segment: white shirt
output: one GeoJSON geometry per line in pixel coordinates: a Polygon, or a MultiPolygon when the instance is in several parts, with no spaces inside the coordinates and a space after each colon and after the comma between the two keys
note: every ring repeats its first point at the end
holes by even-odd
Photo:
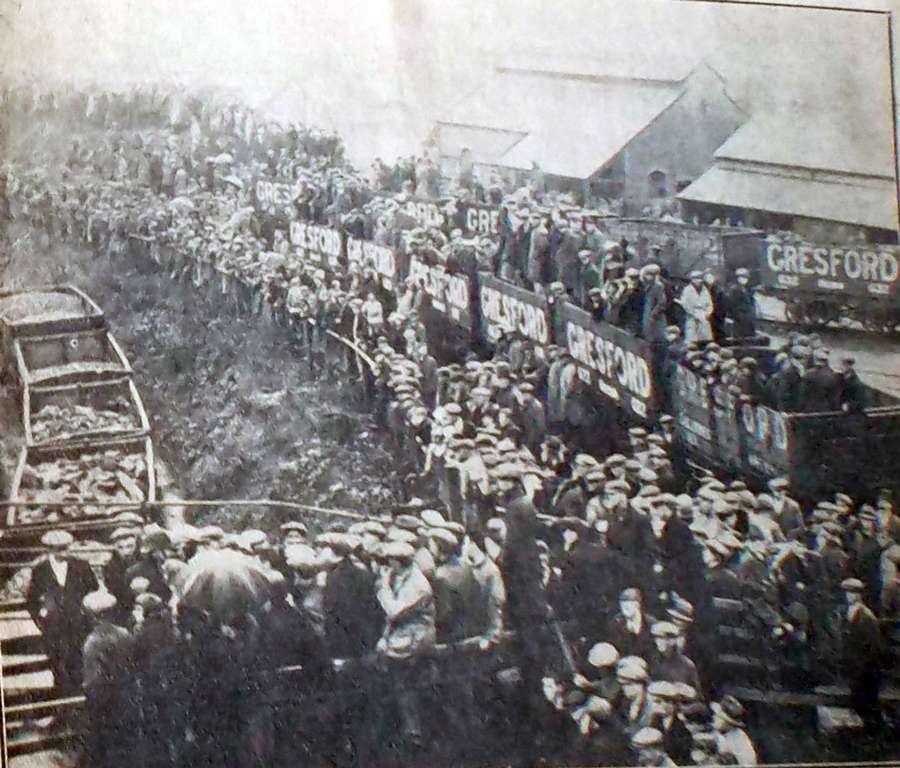
{"type": "Polygon", "coordinates": [[[757,766],[757,755],[754,747],[747,733],[742,728],[732,728],[727,731],[717,734],[717,748],[720,754],[732,754],[741,766],[757,766]]]}
{"type": "Polygon", "coordinates": [[[57,582],[61,586],[65,586],[68,568],[68,563],[65,559],[61,559],[50,557],[49,561],[52,571],[57,582]]]}

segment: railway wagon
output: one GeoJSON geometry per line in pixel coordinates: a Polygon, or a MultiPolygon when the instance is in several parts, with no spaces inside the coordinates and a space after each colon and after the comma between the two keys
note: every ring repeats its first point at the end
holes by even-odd
{"type": "Polygon", "coordinates": [[[759,266],[759,285],[763,290],[784,300],[786,320],[803,325],[822,325],[848,318],[858,321],[869,331],[892,333],[900,321],[900,291],[897,286],[900,275],[900,246],[884,245],[813,243],[795,236],[779,234],[766,236],[760,243],[759,266]]]}
{"type": "Polygon", "coordinates": [[[45,335],[24,337],[15,339],[13,345],[18,383],[22,386],[51,385],[91,381],[127,376],[132,373],[131,365],[113,336],[105,328],[74,332],[69,331],[45,335]]]}
{"type": "Polygon", "coordinates": [[[3,357],[2,371],[15,375],[16,364],[14,341],[21,338],[106,329],[106,319],[99,306],[83,292],[74,286],[64,285],[37,288],[25,291],[0,293],[0,353],[3,357]]]}
{"type": "Polygon", "coordinates": [[[24,336],[44,335],[66,331],[76,331],[106,327],[105,317],[100,307],[79,288],[69,285],[34,288],[26,291],[0,292],[0,323],[4,334],[14,338],[24,336]]]}
{"type": "Polygon", "coordinates": [[[712,270],[722,280],[729,280],[737,268],[748,268],[755,276],[759,270],[759,248],[765,233],[759,230],[730,227],[702,226],[681,222],[674,222],[642,218],[615,218],[602,221],[601,225],[604,231],[615,240],[627,239],[629,249],[634,251],[640,265],[653,261],[665,266],[671,277],[684,281],[692,270],[712,270]]]}
{"type": "Polygon", "coordinates": [[[137,437],[26,447],[21,449],[11,487],[9,499],[42,503],[40,507],[21,505],[8,506],[5,524],[16,529],[79,526],[85,524],[103,525],[120,510],[156,500],[156,477],[154,449],[150,437],[137,437]],[[75,501],[96,501],[104,505],[74,507],[66,503],[75,501]]]}
{"type": "MultiPolygon", "coordinates": [[[[817,413],[786,413],[763,405],[744,401],[720,385],[712,385],[703,377],[684,366],[679,366],[670,392],[677,437],[694,462],[733,476],[747,478],[760,483],[777,476],[788,477],[793,492],[802,498],[812,499],[841,489],[865,498],[881,487],[896,488],[900,482],[895,459],[900,446],[900,400],[866,386],[870,407],[860,414],[837,411],[817,413]]],[[[767,347],[735,347],[735,355],[756,357],[762,370],[771,366],[775,351],[767,347]]]]}
{"type": "MultiPolygon", "coordinates": [[[[666,410],[676,419],[678,439],[693,463],[761,483],[778,476],[789,477],[794,492],[812,498],[841,488],[857,492],[899,485],[900,477],[894,459],[900,449],[900,400],[867,386],[868,407],[863,414],[832,413],[782,413],[762,405],[743,402],[722,388],[710,387],[705,379],[681,365],[671,383],[660,375],[661,348],[609,323],[595,320],[585,311],[568,303],[551,306],[546,298],[480,272],[478,284],[480,337],[490,345],[502,336],[526,339],[542,357],[551,343],[563,348],[577,364],[577,375],[593,395],[597,408],[614,408],[628,421],[653,425],[666,410]]],[[[776,351],[763,339],[733,341],[735,356],[756,358],[762,371],[770,373],[776,351]]]]}
{"type": "Polygon", "coordinates": [[[112,438],[137,437],[149,435],[150,426],[144,406],[133,380],[129,376],[110,380],[79,382],[54,386],[37,386],[25,388],[22,397],[22,422],[25,433],[25,443],[29,446],[56,445],[67,442],[87,442],[112,438]]]}

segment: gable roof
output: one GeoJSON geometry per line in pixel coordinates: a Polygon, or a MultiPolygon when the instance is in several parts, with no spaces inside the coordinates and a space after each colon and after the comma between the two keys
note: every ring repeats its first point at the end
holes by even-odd
{"type": "Polygon", "coordinates": [[[522,138],[497,157],[480,161],[513,168],[530,169],[533,160],[548,174],[574,178],[587,178],[603,166],[659,115],[678,100],[684,91],[683,80],[636,79],[549,70],[540,65],[533,69],[501,68],[478,90],[455,105],[440,119],[439,123],[488,130],[523,134],[522,138]]]}
{"type": "Polygon", "coordinates": [[[758,113],[736,131],[714,154],[717,159],[740,160],[768,164],[861,175],[894,178],[894,152],[889,114],[877,124],[844,118],[837,119],[825,113],[818,112],[812,116],[800,114],[772,114],[758,113]]]}
{"type": "Polygon", "coordinates": [[[765,166],[742,165],[738,163],[719,162],[679,194],[679,199],[695,202],[776,213],[896,231],[898,227],[897,191],[893,180],[859,176],[842,176],[810,173],[782,174],[765,171],[765,166]]]}

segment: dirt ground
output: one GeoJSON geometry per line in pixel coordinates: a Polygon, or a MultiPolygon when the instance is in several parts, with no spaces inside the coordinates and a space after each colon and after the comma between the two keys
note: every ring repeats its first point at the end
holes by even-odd
{"type": "MultiPolygon", "coordinates": [[[[105,310],[110,330],[134,366],[135,380],[151,420],[155,448],[174,473],[180,490],[187,499],[275,499],[373,514],[395,501],[390,455],[386,453],[356,387],[341,381],[313,381],[291,346],[289,331],[258,319],[238,319],[212,291],[207,295],[188,284],[176,284],[164,274],[137,268],[132,261],[111,264],[88,249],[65,244],[52,246],[49,253],[38,252],[23,231],[12,236],[13,259],[1,282],[15,289],[69,281],[83,289],[105,310]]],[[[217,508],[193,514],[195,523],[273,529],[285,519],[285,512],[245,508],[217,508]]]]}

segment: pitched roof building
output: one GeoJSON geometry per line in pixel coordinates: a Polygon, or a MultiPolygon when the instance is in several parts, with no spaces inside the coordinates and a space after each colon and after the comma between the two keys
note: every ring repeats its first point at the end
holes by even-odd
{"type": "Polygon", "coordinates": [[[862,125],[851,120],[829,121],[829,115],[817,115],[814,120],[796,115],[760,115],[755,115],[715,152],[715,165],[679,195],[688,216],[708,220],[716,218],[738,220],[749,226],[791,229],[815,238],[842,240],[861,230],[873,241],[895,241],[898,225],[897,188],[895,178],[893,145],[888,117],[882,126],[862,125]]]}
{"type": "Polygon", "coordinates": [[[581,60],[502,65],[473,93],[465,97],[437,120],[435,134],[445,171],[452,173],[465,149],[477,168],[497,168],[509,175],[523,177],[537,165],[550,186],[575,191],[589,198],[607,197],[620,198],[635,213],[654,199],[669,197],[710,168],[715,149],[745,120],[744,114],[728,95],[723,79],[706,63],[672,65],[666,72],[616,72],[615,61],[608,64],[581,60]]]}

